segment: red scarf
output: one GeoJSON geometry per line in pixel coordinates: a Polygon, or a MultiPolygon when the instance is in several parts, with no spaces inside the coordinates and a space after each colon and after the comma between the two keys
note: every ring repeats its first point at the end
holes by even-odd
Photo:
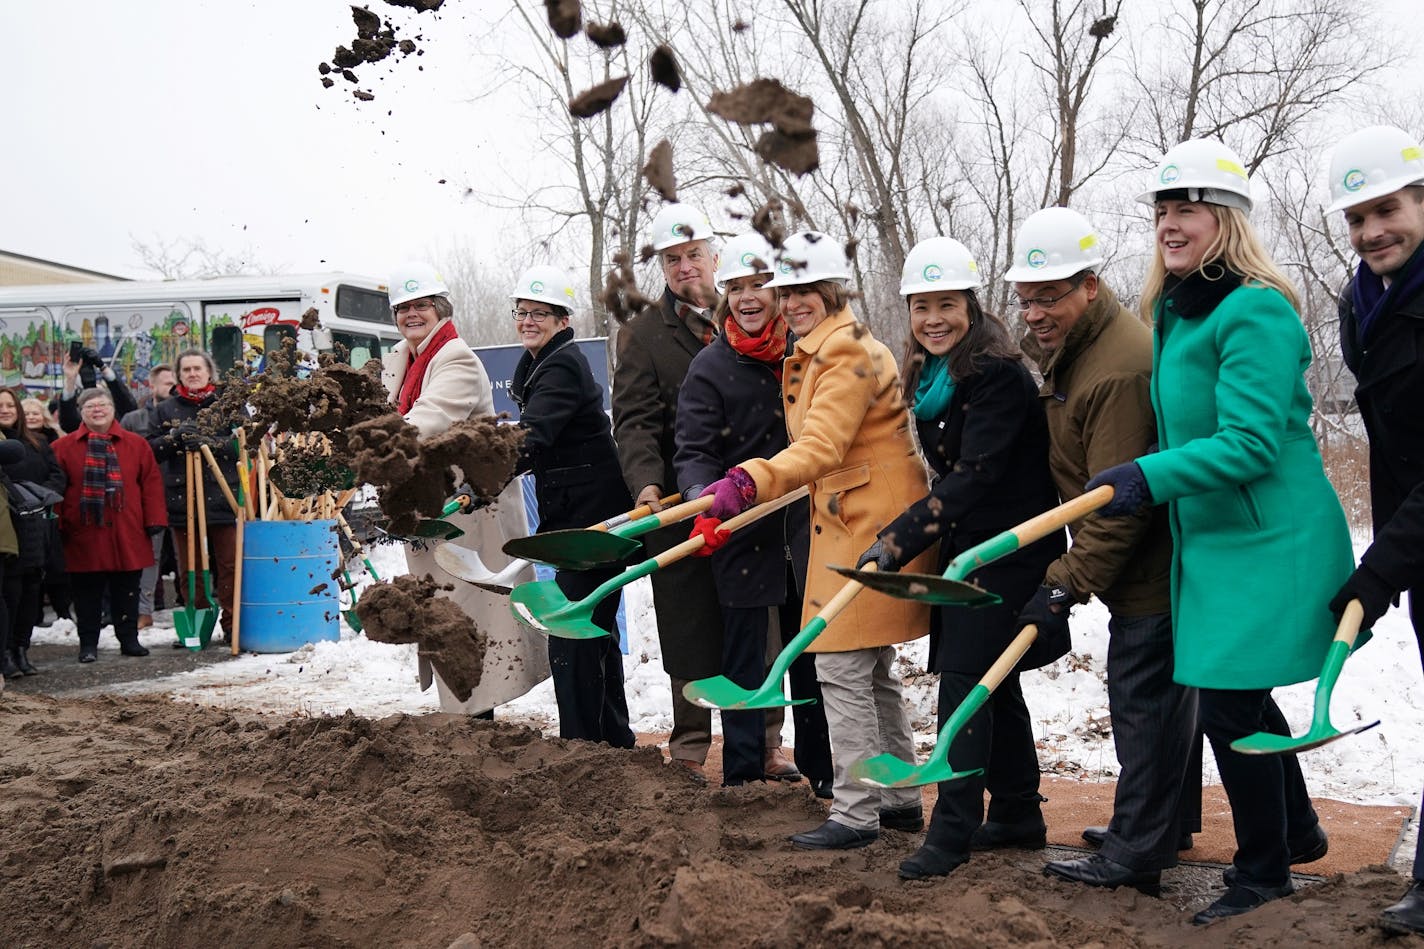
{"type": "Polygon", "coordinates": [[[204,400],[215,392],[215,385],[211,382],[204,387],[197,389],[189,389],[181,384],[174,385],[173,394],[194,404],[201,405],[204,400]]]}
{"type": "Polygon", "coordinates": [[[782,375],[782,367],[787,344],[787,328],[784,320],[780,313],[764,326],[757,336],[749,335],[730,314],[724,322],[724,332],[728,342],[736,352],[754,359],[770,364],[779,381],[782,375]]]}
{"type": "Polygon", "coordinates": [[[397,411],[403,415],[408,413],[420,396],[423,385],[423,380],[429,364],[441,348],[447,343],[458,338],[458,333],[452,321],[448,320],[434,331],[425,349],[417,355],[413,346],[410,351],[407,371],[402,383],[397,400],[397,411]]]}

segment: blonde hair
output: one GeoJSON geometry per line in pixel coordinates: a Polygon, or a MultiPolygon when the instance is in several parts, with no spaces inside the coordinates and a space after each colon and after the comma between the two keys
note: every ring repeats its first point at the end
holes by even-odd
{"type": "MultiPolygon", "coordinates": [[[[1299,311],[1299,299],[1295,286],[1286,275],[1272,260],[1268,251],[1244,212],[1236,208],[1201,202],[1214,216],[1218,224],[1218,233],[1206,250],[1197,271],[1207,280],[1221,279],[1221,268],[1242,275],[1244,285],[1269,287],[1281,293],[1294,310],[1299,311]]],[[[1143,283],[1139,305],[1139,313],[1149,324],[1154,318],[1156,305],[1162,294],[1167,274],[1160,246],[1154,241],[1153,258],[1143,283]]]]}

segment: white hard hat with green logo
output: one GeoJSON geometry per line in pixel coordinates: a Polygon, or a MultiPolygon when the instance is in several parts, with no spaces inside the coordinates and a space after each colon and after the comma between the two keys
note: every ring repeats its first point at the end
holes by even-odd
{"type": "Polygon", "coordinates": [[[1137,201],[1154,205],[1163,193],[1185,191],[1185,200],[1236,208],[1249,214],[1253,205],[1248,176],[1244,165],[1237,154],[1222,142],[1211,139],[1193,139],[1181,143],[1168,150],[1154,170],[1151,187],[1137,196],[1137,201]]]}
{"type": "Polygon", "coordinates": [[[666,205],[654,216],[650,231],[650,243],[655,251],[660,251],[679,244],[697,240],[710,240],[714,238],[714,232],[706,214],[693,206],[679,202],[666,205]]]}
{"type": "Polygon", "coordinates": [[[851,279],[851,265],[842,241],[819,232],[807,231],[788,236],[778,252],[772,279],[765,286],[772,287],[806,285],[825,280],[839,283],[844,287],[851,279]]]}
{"type": "Polygon", "coordinates": [[[389,301],[392,309],[408,301],[426,297],[439,296],[449,298],[449,290],[443,278],[431,264],[418,261],[411,261],[399,265],[393,272],[389,280],[389,301]]]}
{"type": "Polygon", "coordinates": [[[1392,126],[1374,126],[1356,131],[1343,139],[1333,151],[1330,166],[1331,213],[1390,194],[1407,186],[1424,184],[1424,154],[1418,141],[1407,132],[1392,126]]]}
{"type": "Polygon", "coordinates": [[[720,293],[731,280],[758,274],[773,274],[774,253],[770,243],[757,232],[749,232],[730,239],[721,250],[718,268],[715,277],[716,286],[720,293]]]}
{"type": "Polygon", "coordinates": [[[903,296],[919,293],[931,293],[944,290],[965,290],[982,286],[982,280],[977,263],[969,249],[959,241],[945,236],[936,236],[917,243],[907,255],[902,271],[899,293],[903,296]]]}
{"type": "Polygon", "coordinates": [[[1101,240],[1090,222],[1079,212],[1063,207],[1049,207],[1034,213],[1021,225],[1015,238],[1012,265],[1003,275],[1004,281],[1016,283],[1048,282],[1066,279],[1086,270],[1096,270],[1103,265],[1105,258],[1101,240]]]}
{"type": "Polygon", "coordinates": [[[511,299],[516,301],[521,299],[550,304],[572,311],[576,304],[576,292],[572,282],[564,271],[553,265],[535,265],[522,273],[510,295],[511,299]]]}

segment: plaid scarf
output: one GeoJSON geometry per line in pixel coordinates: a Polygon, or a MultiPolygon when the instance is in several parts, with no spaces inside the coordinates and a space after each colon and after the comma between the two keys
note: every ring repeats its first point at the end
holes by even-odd
{"type": "Polygon", "coordinates": [[[117,512],[123,508],[123,480],[117,456],[112,443],[113,435],[89,431],[87,439],[87,448],[83,470],[83,480],[80,503],[81,523],[104,526],[106,522],[106,510],[117,512]]]}
{"type": "Polygon", "coordinates": [[[700,338],[704,346],[709,345],[717,335],[717,328],[705,311],[700,310],[681,300],[676,300],[674,304],[675,313],[694,336],[700,338]]]}

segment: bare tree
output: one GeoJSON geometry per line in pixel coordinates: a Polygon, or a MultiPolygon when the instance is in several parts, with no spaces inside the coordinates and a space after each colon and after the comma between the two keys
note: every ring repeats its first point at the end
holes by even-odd
{"type": "Polygon", "coordinates": [[[287,268],[274,268],[257,260],[256,253],[250,246],[234,252],[210,246],[202,237],[169,238],[155,237],[145,242],[130,234],[132,249],[142,267],[163,279],[190,279],[264,273],[280,273],[287,268]]]}

